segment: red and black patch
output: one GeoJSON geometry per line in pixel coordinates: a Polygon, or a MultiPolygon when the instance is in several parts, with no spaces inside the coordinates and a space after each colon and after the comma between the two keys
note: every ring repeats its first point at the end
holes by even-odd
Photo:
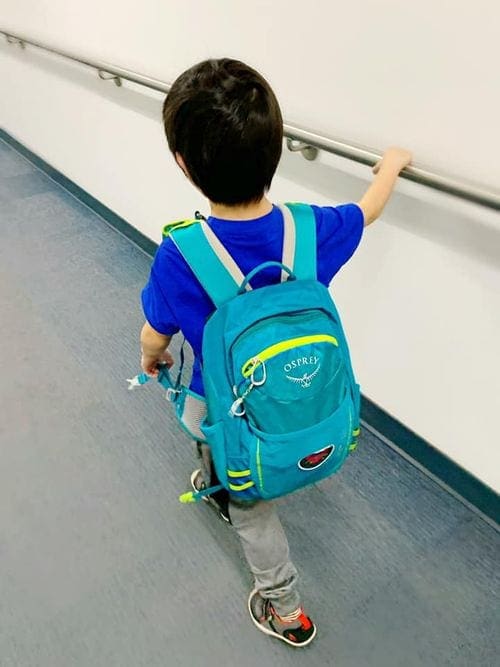
{"type": "Polygon", "coordinates": [[[323,449],[306,456],[299,461],[298,465],[300,469],[305,470],[312,470],[319,467],[326,462],[326,461],[333,453],[335,449],[335,445],[329,445],[323,449]]]}

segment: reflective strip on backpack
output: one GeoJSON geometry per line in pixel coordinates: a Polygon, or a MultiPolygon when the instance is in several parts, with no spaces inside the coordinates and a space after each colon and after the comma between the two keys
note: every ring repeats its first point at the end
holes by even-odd
{"type": "MultiPolygon", "coordinates": [[[[201,221],[200,225],[206,238],[212,249],[220,261],[232,277],[239,287],[244,281],[245,277],[233,258],[219,239],[210,227],[205,221],[201,221]]],[[[251,286],[247,283],[246,288],[247,291],[251,290],[251,286]]]]}
{"type": "Polygon", "coordinates": [[[254,481],[250,481],[241,485],[236,485],[229,483],[228,485],[230,490],[237,492],[240,492],[248,489],[254,486],[254,481]]]}
{"type": "MultiPolygon", "coordinates": [[[[294,262],[296,241],[295,222],[292,214],[287,205],[280,205],[278,206],[283,216],[283,222],[284,226],[283,231],[283,245],[282,264],[292,270],[294,262]]],[[[282,270],[281,275],[281,282],[284,282],[288,279],[289,275],[285,270],[282,270]]]]}
{"type": "Polygon", "coordinates": [[[309,204],[293,203],[288,203],[280,207],[284,218],[284,225],[285,229],[284,240],[287,244],[286,249],[284,244],[284,252],[288,258],[291,254],[292,242],[292,236],[290,222],[292,222],[294,227],[293,244],[293,263],[283,260],[283,264],[290,267],[298,280],[317,280],[317,261],[316,220],[313,208],[309,204]],[[287,209],[291,213],[291,217],[286,213],[287,209]]]}
{"type": "Polygon", "coordinates": [[[228,476],[232,478],[237,478],[250,476],[251,472],[250,470],[237,471],[229,470],[228,468],[227,472],[228,476]]]}

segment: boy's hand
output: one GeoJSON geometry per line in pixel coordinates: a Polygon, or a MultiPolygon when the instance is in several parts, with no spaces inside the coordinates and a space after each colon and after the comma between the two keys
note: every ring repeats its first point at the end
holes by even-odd
{"type": "Polygon", "coordinates": [[[172,337],[158,333],[147,321],[143,327],[141,333],[141,347],[142,353],[141,366],[144,372],[152,377],[158,376],[158,369],[157,367],[159,363],[166,363],[169,369],[173,365],[174,359],[167,349],[172,337]]]}
{"type": "Polygon", "coordinates": [[[148,355],[143,352],[142,354],[141,363],[142,370],[151,377],[156,377],[158,374],[158,365],[164,363],[170,368],[174,365],[174,359],[170,352],[167,350],[160,355],[148,355]]]}
{"type": "Polygon", "coordinates": [[[406,149],[394,147],[387,150],[380,161],[372,168],[375,175],[373,182],[360,201],[359,205],[363,212],[365,226],[369,225],[380,216],[392,192],[397,179],[401,171],[412,162],[412,153],[406,149]]]}
{"type": "Polygon", "coordinates": [[[411,152],[405,149],[397,147],[390,147],[384,154],[381,160],[379,160],[373,168],[373,173],[378,174],[382,166],[390,168],[398,173],[399,173],[407,166],[411,163],[412,157],[411,152]]]}

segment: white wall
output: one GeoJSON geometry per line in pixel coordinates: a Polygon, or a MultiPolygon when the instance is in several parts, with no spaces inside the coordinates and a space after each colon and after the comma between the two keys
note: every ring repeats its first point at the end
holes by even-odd
{"type": "Polygon", "coordinates": [[[312,0],[306,4],[293,0],[183,0],[88,0],[84,3],[67,0],[0,0],[2,26],[32,35],[69,50],[76,50],[170,82],[181,70],[208,56],[233,55],[263,70],[276,88],[288,120],[380,149],[391,143],[405,143],[415,148],[419,164],[498,187],[500,182],[499,137],[496,127],[500,114],[498,30],[500,14],[496,0],[461,2],[454,0],[422,0],[410,3],[399,0],[312,0]]]}
{"type": "MultiPolygon", "coordinates": [[[[194,61],[210,55],[228,54],[245,59],[264,71],[280,94],[287,120],[380,149],[393,142],[413,148],[417,164],[493,187],[500,182],[498,117],[500,97],[495,64],[494,3],[480,0],[466,9],[448,1],[419,3],[419,7],[389,0],[354,0],[350,3],[312,2],[306,13],[286,2],[152,2],[87,2],[85,6],[61,1],[2,0],[3,27],[82,54],[97,57],[168,81],[194,61]]],[[[500,489],[500,456],[493,422],[500,411],[500,356],[496,349],[500,324],[500,220],[498,214],[403,181],[381,221],[367,231],[362,247],[333,286],[348,331],[355,363],[365,394],[493,488],[500,489]]],[[[128,84],[122,89],[98,80],[94,72],[32,49],[23,50],[0,44],[0,123],[7,131],[152,238],[158,241],[162,224],[187,215],[204,204],[170,161],[159,120],[161,96],[128,84]]],[[[285,154],[273,188],[273,198],[325,203],[358,199],[370,176],[367,168],[324,154],[313,164],[296,155],[285,154]]]]}

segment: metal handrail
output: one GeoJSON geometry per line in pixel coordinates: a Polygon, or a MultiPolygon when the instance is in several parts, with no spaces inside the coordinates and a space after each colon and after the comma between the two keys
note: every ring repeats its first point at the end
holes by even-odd
{"type": "MultiPolygon", "coordinates": [[[[308,159],[315,159],[318,149],[373,167],[382,157],[379,153],[370,149],[333,138],[320,135],[313,131],[285,123],[284,132],[289,150],[299,151],[308,159]]],[[[10,44],[15,43],[24,48],[27,44],[97,70],[100,77],[114,80],[117,85],[121,85],[121,80],[126,80],[159,92],[168,93],[171,86],[165,82],[103,61],[91,60],[16,34],[0,30],[10,44]]],[[[414,182],[496,210],[500,210],[500,192],[487,191],[475,184],[464,182],[417,167],[409,166],[400,173],[401,177],[414,182]]]]}

